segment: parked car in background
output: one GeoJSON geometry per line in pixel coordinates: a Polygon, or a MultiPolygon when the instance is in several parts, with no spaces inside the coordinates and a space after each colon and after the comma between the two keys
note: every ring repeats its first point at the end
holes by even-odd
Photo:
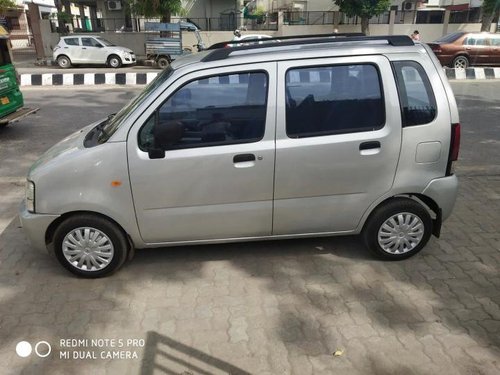
{"type": "Polygon", "coordinates": [[[268,35],[262,34],[245,34],[247,35],[235,36],[233,39],[233,41],[239,41],[252,40],[259,39],[257,40],[265,39],[269,39],[273,37],[268,35]]]}
{"type": "Polygon", "coordinates": [[[480,33],[462,32],[455,32],[442,37],[434,42],[428,44],[435,54],[443,66],[447,66],[455,68],[465,68],[476,65],[485,65],[489,66],[500,65],[500,34],[496,34],[485,32],[480,33]]]}
{"type": "Polygon", "coordinates": [[[68,68],[76,64],[106,64],[111,67],[118,68],[124,65],[136,64],[136,57],[133,51],[128,48],[116,45],[99,36],[84,35],[63,36],[53,50],[53,60],[56,61],[61,68],[68,68]]]}

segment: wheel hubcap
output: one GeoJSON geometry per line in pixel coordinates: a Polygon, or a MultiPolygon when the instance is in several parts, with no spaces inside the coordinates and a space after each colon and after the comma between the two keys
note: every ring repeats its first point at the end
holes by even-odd
{"type": "Polygon", "coordinates": [[[405,212],[396,214],[391,217],[382,224],[378,232],[378,243],[383,250],[391,254],[401,254],[406,253],[414,249],[422,240],[424,233],[424,225],[421,219],[415,214],[405,212]]]}
{"type": "Polygon", "coordinates": [[[455,67],[458,68],[462,68],[462,69],[466,67],[466,62],[464,60],[460,59],[455,62],[455,67]]]}
{"type": "Polygon", "coordinates": [[[109,265],[113,258],[114,252],[114,248],[110,239],[106,234],[95,228],[87,227],[82,227],[73,230],[64,237],[62,247],[63,254],[67,261],[74,267],[80,270],[87,271],[98,271],[103,269],[109,265]]]}

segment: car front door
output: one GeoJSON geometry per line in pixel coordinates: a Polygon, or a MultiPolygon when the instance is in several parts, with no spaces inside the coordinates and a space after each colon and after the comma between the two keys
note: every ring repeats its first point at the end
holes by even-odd
{"type": "Polygon", "coordinates": [[[152,105],[140,116],[128,136],[128,153],[130,176],[137,219],[142,238],[147,243],[156,243],[221,239],[271,235],[272,228],[272,208],[275,144],[275,92],[271,88],[276,87],[275,74],[276,64],[270,63],[227,69],[223,68],[189,74],[179,79],[154,101],[152,105]]]}
{"type": "Polygon", "coordinates": [[[84,59],[86,63],[93,64],[104,64],[106,61],[106,54],[105,49],[102,44],[98,42],[95,38],[89,37],[82,37],[82,47],[84,59]]]}
{"type": "Polygon", "coordinates": [[[382,56],[319,59],[295,62],[280,62],[278,66],[278,103],[283,102],[284,106],[278,107],[277,120],[276,161],[273,234],[284,235],[303,233],[347,232],[355,230],[366,209],[392,187],[401,145],[401,122],[397,91],[389,61],[382,56]]]}
{"type": "Polygon", "coordinates": [[[500,35],[491,34],[490,38],[490,42],[491,52],[489,59],[489,63],[492,65],[500,65],[500,35]]]}

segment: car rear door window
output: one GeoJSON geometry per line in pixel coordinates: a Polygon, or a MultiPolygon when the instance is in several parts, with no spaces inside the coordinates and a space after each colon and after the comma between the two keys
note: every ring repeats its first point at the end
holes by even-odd
{"type": "Polygon", "coordinates": [[[257,142],[264,137],[267,102],[268,82],[267,74],[260,72],[212,76],[192,81],[181,87],[163,103],[147,121],[139,133],[139,147],[144,151],[155,149],[168,150],[226,145],[231,144],[257,142]]]}
{"type": "Polygon", "coordinates": [[[291,138],[298,138],[377,130],[383,127],[385,123],[385,109],[381,84],[378,70],[374,64],[358,64],[356,65],[340,65],[289,69],[286,74],[286,127],[287,135],[291,138]]]}
{"type": "Polygon", "coordinates": [[[464,41],[464,45],[473,46],[482,46],[487,45],[487,43],[486,38],[479,36],[470,36],[472,37],[467,37],[464,41]]]}
{"type": "Polygon", "coordinates": [[[64,41],[66,45],[77,46],[79,45],[79,39],[77,38],[65,38],[64,41]]]}
{"type": "Polygon", "coordinates": [[[394,68],[402,112],[402,123],[403,127],[407,126],[422,125],[433,121],[436,116],[437,108],[435,97],[429,80],[424,70],[421,65],[413,61],[398,61],[393,63],[394,68]]]}

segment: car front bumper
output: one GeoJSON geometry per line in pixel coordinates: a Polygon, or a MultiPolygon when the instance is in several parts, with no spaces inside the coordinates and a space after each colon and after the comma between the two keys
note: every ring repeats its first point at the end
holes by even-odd
{"type": "Polygon", "coordinates": [[[45,238],[47,230],[51,224],[59,217],[59,215],[39,214],[30,213],[26,208],[24,200],[23,200],[20,206],[19,211],[19,217],[24,231],[26,235],[29,239],[32,245],[36,248],[40,250],[47,250],[45,238]]]}

